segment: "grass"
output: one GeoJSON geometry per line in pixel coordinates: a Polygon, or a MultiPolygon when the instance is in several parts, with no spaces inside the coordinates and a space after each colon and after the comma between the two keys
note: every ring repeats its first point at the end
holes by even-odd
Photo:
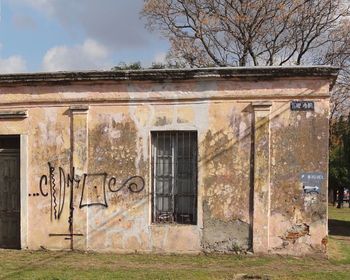
{"type": "Polygon", "coordinates": [[[350,264],[350,207],[339,208],[341,209],[329,206],[329,214],[330,246],[329,250],[330,254],[330,261],[334,264],[350,264]]]}
{"type": "Polygon", "coordinates": [[[329,259],[317,257],[313,258],[301,258],[274,256],[267,256],[263,257],[253,256],[225,255],[180,255],[144,255],[140,254],[124,255],[69,252],[49,252],[45,251],[37,252],[4,250],[0,252],[0,279],[43,279],[47,280],[80,279],[319,279],[349,279],[350,271],[350,208],[337,209],[330,206],[330,221],[329,259]]]}

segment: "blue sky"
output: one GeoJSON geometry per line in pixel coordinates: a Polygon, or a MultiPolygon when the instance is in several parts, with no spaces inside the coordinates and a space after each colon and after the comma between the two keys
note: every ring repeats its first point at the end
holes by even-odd
{"type": "Polygon", "coordinates": [[[0,73],[54,71],[104,69],[109,69],[123,61],[127,63],[140,61],[143,66],[148,66],[153,62],[162,62],[169,47],[167,40],[160,38],[159,34],[148,32],[145,27],[144,20],[139,18],[144,0],[0,0],[1,5],[0,18],[0,73]]]}

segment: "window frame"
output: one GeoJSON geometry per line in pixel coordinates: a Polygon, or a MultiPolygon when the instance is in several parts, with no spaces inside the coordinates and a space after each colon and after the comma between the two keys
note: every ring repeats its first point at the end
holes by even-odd
{"type": "MultiPolygon", "coordinates": [[[[194,226],[198,225],[199,213],[198,204],[199,200],[198,181],[198,130],[152,130],[150,134],[151,162],[151,224],[156,225],[173,225],[194,226]],[[155,149],[159,145],[154,143],[159,136],[159,134],[166,134],[170,134],[172,155],[172,189],[171,193],[172,201],[172,213],[173,219],[172,221],[160,222],[157,218],[156,208],[157,206],[156,171],[157,153],[155,149]],[[176,185],[178,177],[178,171],[175,171],[178,166],[178,155],[175,156],[179,147],[178,140],[174,144],[173,139],[180,136],[178,135],[184,133],[188,133],[190,146],[189,145],[190,161],[190,168],[193,170],[191,175],[188,180],[193,183],[193,191],[190,192],[193,197],[192,214],[192,218],[191,222],[181,222],[176,218],[179,213],[176,208],[175,198],[178,185],[176,185]]],[[[187,196],[183,193],[179,197],[187,196]]]]}

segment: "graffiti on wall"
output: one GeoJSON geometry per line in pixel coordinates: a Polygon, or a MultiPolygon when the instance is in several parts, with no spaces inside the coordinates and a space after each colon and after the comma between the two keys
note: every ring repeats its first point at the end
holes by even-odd
{"type": "Polygon", "coordinates": [[[39,182],[39,192],[28,195],[31,196],[41,196],[50,198],[50,216],[51,220],[60,220],[66,203],[69,205],[68,227],[68,233],[52,233],[48,236],[63,236],[67,240],[71,240],[71,249],[73,249],[73,236],[82,236],[82,234],[74,233],[73,224],[75,207],[74,202],[76,197],[75,192],[78,194],[79,205],[79,209],[86,207],[108,207],[107,192],[116,193],[124,189],[132,193],[139,193],[145,188],[145,180],[140,176],[134,176],[130,177],[123,182],[119,184],[117,178],[106,173],[85,173],[80,176],[76,175],[74,166],[67,175],[65,171],[62,167],[56,167],[51,163],[47,163],[48,169],[47,174],[41,175],[39,182]]]}

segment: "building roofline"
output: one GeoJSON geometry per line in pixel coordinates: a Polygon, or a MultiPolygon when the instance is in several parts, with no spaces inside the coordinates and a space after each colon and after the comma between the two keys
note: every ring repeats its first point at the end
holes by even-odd
{"type": "Polygon", "coordinates": [[[121,81],[165,81],[188,80],[213,79],[266,79],[290,77],[319,77],[328,78],[332,80],[333,85],[338,75],[339,68],[328,66],[272,66],[268,67],[230,67],[202,68],[170,69],[156,69],[134,70],[98,71],[45,72],[31,73],[0,74],[0,86],[13,86],[19,84],[33,85],[47,83],[63,84],[75,82],[121,81]]]}

